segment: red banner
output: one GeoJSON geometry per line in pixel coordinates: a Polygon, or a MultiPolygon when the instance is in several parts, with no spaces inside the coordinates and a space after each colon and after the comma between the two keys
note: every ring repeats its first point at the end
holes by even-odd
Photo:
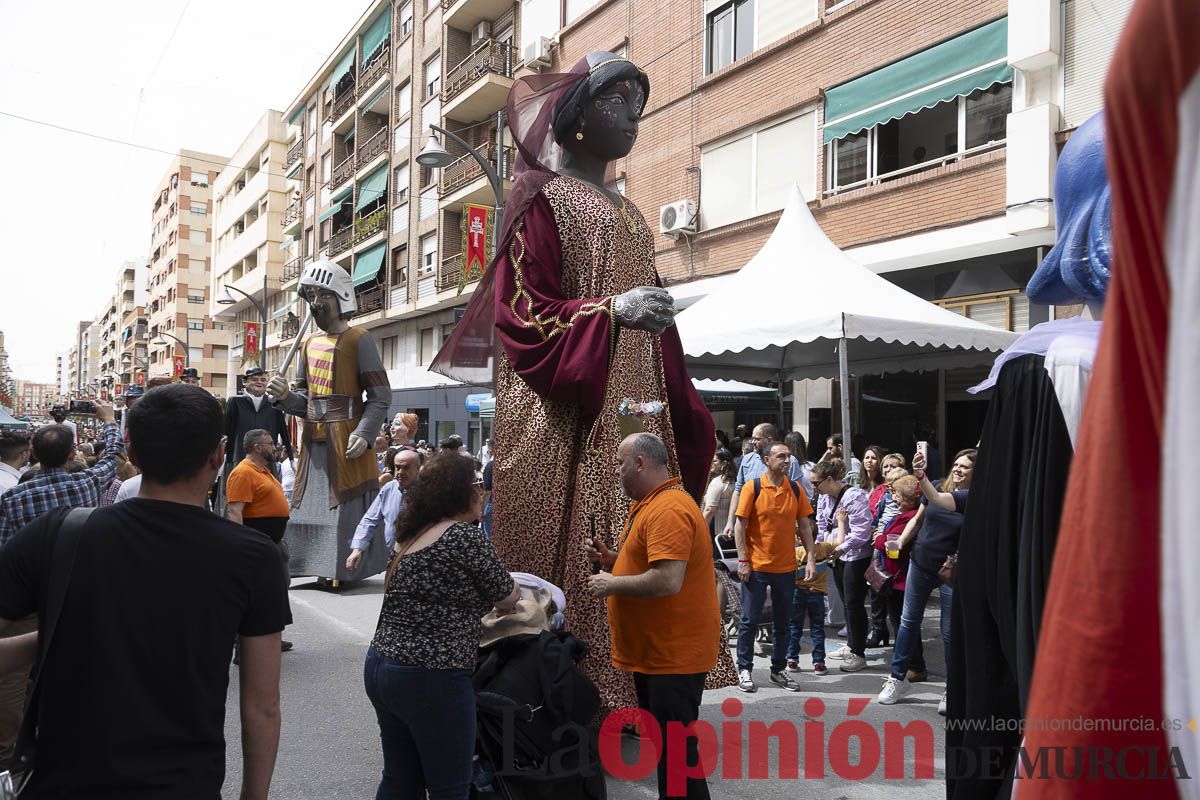
{"type": "Polygon", "coordinates": [[[174,364],[173,375],[176,377],[182,377],[185,366],[185,356],[174,356],[174,364]]]}
{"type": "Polygon", "coordinates": [[[118,396],[123,395],[123,384],[115,384],[113,390],[114,396],[118,396]]]}
{"type": "Polygon", "coordinates": [[[488,206],[464,204],[462,221],[465,246],[465,263],[459,286],[459,294],[463,291],[466,284],[480,279],[490,261],[493,244],[494,209],[488,206]]]}
{"type": "Polygon", "coordinates": [[[135,377],[137,386],[144,386],[145,382],[145,373],[141,371],[138,371],[135,377]]]}
{"type": "Polygon", "coordinates": [[[250,322],[245,323],[243,355],[243,361],[257,360],[259,354],[260,340],[260,323],[250,322]]]}

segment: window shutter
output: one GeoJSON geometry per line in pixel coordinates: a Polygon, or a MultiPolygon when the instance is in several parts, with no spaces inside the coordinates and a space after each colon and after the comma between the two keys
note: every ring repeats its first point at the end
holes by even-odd
{"type": "Polygon", "coordinates": [[[1076,127],[1101,109],[1103,104],[1103,84],[1108,65],[1121,30],[1132,6],[1134,0],[1111,0],[1098,4],[1090,0],[1063,0],[1064,13],[1063,26],[1063,53],[1064,75],[1063,108],[1064,123],[1068,129],[1076,127]]]}

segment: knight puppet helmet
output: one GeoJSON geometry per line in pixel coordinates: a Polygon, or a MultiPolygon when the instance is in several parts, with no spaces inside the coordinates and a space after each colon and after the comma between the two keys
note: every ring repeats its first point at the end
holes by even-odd
{"type": "Polygon", "coordinates": [[[353,284],[350,276],[344,268],[329,260],[317,260],[306,267],[299,281],[299,294],[307,300],[306,287],[326,288],[337,296],[342,316],[355,311],[357,307],[353,284]]]}

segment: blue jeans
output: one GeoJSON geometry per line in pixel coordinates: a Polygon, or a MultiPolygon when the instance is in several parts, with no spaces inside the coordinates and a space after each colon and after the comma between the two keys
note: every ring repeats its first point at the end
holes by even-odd
{"type": "Polygon", "coordinates": [[[950,661],[950,644],[952,589],[943,583],[937,572],[929,572],[910,561],[906,581],[900,628],[897,634],[891,668],[892,677],[904,678],[914,654],[916,646],[921,640],[921,626],[926,604],[932,591],[939,587],[941,613],[940,628],[948,673],[950,661]]]}
{"type": "Polygon", "coordinates": [[[804,588],[795,588],[790,619],[790,640],[787,649],[787,660],[796,660],[800,652],[805,623],[807,618],[814,647],[812,657],[814,664],[825,662],[825,633],[824,628],[825,606],[825,594],[804,588]]]}
{"type": "Polygon", "coordinates": [[[741,586],[743,614],[740,622],[737,645],[738,670],[752,670],[755,640],[769,586],[772,599],[773,629],[771,672],[781,672],[786,665],[786,652],[790,637],[789,626],[792,601],[795,590],[796,571],[773,573],[751,571],[750,576],[741,586]]]}
{"type": "Polygon", "coordinates": [[[365,691],[376,711],[384,758],[383,772],[375,800],[398,800],[428,796],[431,800],[467,800],[471,783],[476,730],[475,699],[470,672],[463,670],[438,670],[404,664],[378,654],[373,648],[368,651],[364,671],[365,691]]]}

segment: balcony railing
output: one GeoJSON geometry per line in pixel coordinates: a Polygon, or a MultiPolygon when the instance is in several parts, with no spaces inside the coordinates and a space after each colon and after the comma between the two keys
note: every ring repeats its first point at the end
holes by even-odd
{"type": "MultiPolygon", "coordinates": [[[[471,154],[466,154],[442,170],[439,188],[441,196],[445,196],[467,185],[484,176],[483,169],[471,154]]],[[[504,148],[505,158],[505,167],[502,179],[509,180],[512,176],[512,167],[515,157],[515,148],[504,148]]],[[[496,169],[495,146],[488,146],[486,156],[492,167],[496,169]]]]}
{"type": "Polygon", "coordinates": [[[382,74],[388,70],[390,63],[390,38],[386,38],[376,51],[374,59],[365,64],[360,74],[359,86],[370,87],[377,81],[382,74]]]}
{"type": "Polygon", "coordinates": [[[302,260],[299,256],[285,263],[282,274],[282,280],[286,282],[298,278],[302,271],[302,260]]]}
{"type": "Polygon", "coordinates": [[[329,254],[333,256],[345,251],[351,246],[354,233],[354,226],[347,226],[347,227],[335,233],[331,238],[329,242],[329,254]]]}
{"type": "Polygon", "coordinates": [[[280,337],[281,341],[291,339],[297,336],[300,328],[300,320],[293,316],[284,319],[283,323],[280,330],[280,337]]]}
{"type": "Polygon", "coordinates": [[[462,253],[447,258],[442,261],[437,276],[436,287],[439,292],[457,288],[465,265],[465,257],[462,253]]]}
{"type": "Polygon", "coordinates": [[[497,40],[488,39],[482,41],[468,57],[447,72],[442,98],[444,104],[460,94],[485,75],[491,73],[506,77],[512,77],[514,65],[517,58],[514,46],[497,40]]]}
{"type": "Polygon", "coordinates": [[[285,227],[300,218],[302,207],[301,201],[297,201],[288,205],[283,216],[283,224],[285,227]]]}
{"type": "Polygon", "coordinates": [[[389,139],[388,135],[389,131],[386,125],[369,138],[358,148],[357,153],[358,163],[365,165],[373,158],[386,151],[389,139]]]}
{"type": "Polygon", "coordinates": [[[441,6],[443,11],[449,10],[458,0],[441,0],[441,6]]]}
{"type": "Polygon", "coordinates": [[[331,190],[338,187],[352,177],[355,171],[353,155],[349,155],[333,169],[329,182],[329,187],[331,190]]]}
{"type": "Polygon", "coordinates": [[[366,217],[354,220],[352,244],[356,244],[369,238],[385,228],[387,223],[387,207],[376,210],[366,217]]]}
{"type": "Polygon", "coordinates": [[[351,86],[339,97],[335,99],[332,112],[332,119],[338,119],[353,107],[357,99],[357,86],[351,86]]]}
{"type": "Polygon", "coordinates": [[[382,309],[384,304],[384,287],[380,286],[365,291],[356,293],[357,309],[352,316],[361,316],[382,309]]]}
{"type": "Polygon", "coordinates": [[[285,166],[289,167],[301,158],[304,148],[304,142],[301,140],[291,147],[288,152],[286,157],[285,166]]]}

